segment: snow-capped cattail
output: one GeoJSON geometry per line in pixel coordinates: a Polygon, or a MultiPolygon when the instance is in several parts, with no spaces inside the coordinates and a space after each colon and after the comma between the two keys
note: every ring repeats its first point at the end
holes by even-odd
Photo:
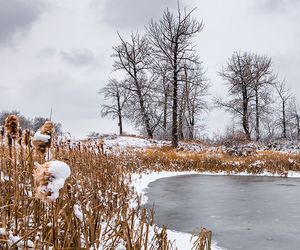
{"type": "Polygon", "coordinates": [[[36,194],[36,198],[40,199],[45,202],[49,202],[54,201],[59,197],[59,191],[64,185],[66,179],[70,176],[71,172],[70,167],[66,163],[59,161],[51,161],[45,163],[42,165],[35,163],[36,168],[33,173],[35,181],[36,194]]]}
{"type": "Polygon", "coordinates": [[[15,140],[18,137],[19,133],[19,120],[17,116],[15,115],[9,115],[5,120],[5,129],[7,137],[15,140]]]}
{"type": "Polygon", "coordinates": [[[42,127],[36,132],[32,140],[32,143],[36,150],[44,154],[46,153],[46,149],[51,147],[51,139],[52,135],[54,132],[55,131],[53,122],[51,121],[46,121],[42,127]]]}
{"type": "Polygon", "coordinates": [[[46,121],[42,127],[41,126],[40,130],[42,134],[46,134],[50,135],[55,131],[53,122],[51,121],[46,121]]]}

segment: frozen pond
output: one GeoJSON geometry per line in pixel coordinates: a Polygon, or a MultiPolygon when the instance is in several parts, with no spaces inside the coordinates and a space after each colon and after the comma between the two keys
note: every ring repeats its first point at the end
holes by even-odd
{"type": "Polygon", "coordinates": [[[289,250],[300,249],[300,179],[296,178],[230,176],[215,176],[187,175],[160,179],[154,182],[150,183],[147,195],[149,197],[147,206],[155,205],[155,221],[159,226],[168,225],[168,228],[178,231],[191,233],[203,226],[213,231],[213,239],[217,242],[219,246],[229,249],[236,249],[251,250],[256,249],[263,250],[268,249],[277,250],[289,250]]]}

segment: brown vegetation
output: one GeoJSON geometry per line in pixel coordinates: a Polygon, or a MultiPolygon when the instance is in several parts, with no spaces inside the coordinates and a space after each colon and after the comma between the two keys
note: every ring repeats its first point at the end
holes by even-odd
{"type": "MultiPolygon", "coordinates": [[[[66,162],[71,168],[72,173],[65,186],[61,189],[59,198],[52,202],[44,202],[46,198],[40,195],[38,187],[46,183],[49,177],[45,171],[40,172],[34,165],[35,161],[43,163],[44,159],[24,140],[22,145],[17,144],[12,149],[12,158],[6,143],[0,143],[0,228],[5,229],[5,234],[0,236],[0,249],[22,249],[30,248],[39,249],[53,247],[57,249],[88,249],[92,248],[115,249],[120,243],[129,249],[176,249],[174,243],[169,241],[165,228],[161,229],[153,225],[153,214],[140,207],[140,199],[129,185],[131,173],[136,172],[141,172],[145,167],[141,165],[144,159],[136,159],[141,154],[133,151],[125,152],[117,157],[113,155],[105,156],[98,151],[97,145],[89,144],[79,144],[73,149],[67,143],[61,146],[52,146],[51,150],[53,158],[66,162]],[[130,207],[133,202],[136,206],[130,207]]],[[[43,166],[47,167],[47,163],[43,166]]]]}

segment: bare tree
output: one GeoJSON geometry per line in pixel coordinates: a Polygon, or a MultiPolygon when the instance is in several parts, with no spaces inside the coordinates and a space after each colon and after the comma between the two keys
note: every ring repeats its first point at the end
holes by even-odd
{"type": "Polygon", "coordinates": [[[296,128],[296,137],[298,141],[300,138],[300,108],[299,104],[296,99],[295,97],[292,97],[289,103],[289,107],[288,110],[291,117],[291,119],[295,122],[293,122],[296,128]]]}
{"type": "Polygon", "coordinates": [[[122,135],[123,133],[123,115],[124,117],[123,111],[128,101],[129,96],[129,92],[125,87],[125,83],[126,81],[121,82],[115,79],[110,79],[107,85],[98,92],[104,94],[104,99],[110,102],[108,103],[110,104],[102,104],[101,107],[102,105],[101,113],[102,117],[111,116],[112,116],[113,119],[117,117],[118,119],[119,134],[122,135]]]}
{"type": "Polygon", "coordinates": [[[203,23],[198,21],[191,16],[194,10],[187,12],[186,10],[182,11],[178,5],[177,17],[167,9],[165,10],[162,18],[157,22],[151,21],[148,28],[149,39],[154,49],[154,53],[158,60],[168,65],[172,70],[172,145],[176,148],[178,145],[178,89],[179,73],[183,70],[185,61],[193,61],[197,59],[195,56],[195,52],[192,40],[196,34],[201,31],[203,27],[203,23]]]}
{"type": "Polygon", "coordinates": [[[146,102],[147,95],[149,96],[147,92],[151,89],[151,83],[148,79],[147,73],[145,72],[149,69],[150,61],[149,63],[150,55],[150,47],[147,38],[136,33],[137,34],[132,34],[129,41],[125,41],[119,34],[121,44],[112,48],[114,49],[114,54],[112,55],[115,59],[113,66],[115,70],[121,70],[125,72],[127,76],[127,83],[126,87],[131,93],[138,105],[138,112],[147,133],[148,137],[153,138],[153,131],[154,127],[150,125],[151,121],[149,112],[146,108],[150,106],[146,102]]]}
{"type": "Polygon", "coordinates": [[[183,139],[187,137],[188,139],[193,140],[195,135],[195,129],[198,118],[201,112],[206,111],[208,108],[205,98],[207,94],[209,86],[208,81],[205,79],[204,74],[205,73],[203,68],[202,63],[186,63],[184,67],[183,74],[181,75],[179,87],[179,101],[178,124],[178,130],[179,138],[183,139]]]}
{"type": "Polygon", "coordinates": [[[281,120],[282,126],[282,135],[284,139],[287,139],[287,122],[286,111],[288,102],[292,96],[289,89],[286,86],[285,81],[278,83],[274,86],[280,99],[281,109],[282,116],[281,120]]]}
{"type": "Polygon", "coordinates": [[[254,91],[255,121],[256,140],[258,141],[261,137],[260,132],[260,123],[261,117],[264,113],[268,113],[269,107],[272,100],[270,93],[271,91],[271,86],[275,84],[276,75],[273,72],[271,67],[272,62],[270,57],[253,54],[249,56],[253,57],[252,58],[252,87],[254,91]]]}
{"type": "Polygon", "coordinates": [[[188,75],[185,82],[186,86],[185,96],[186,100],[186,113],[185,117],[187,129],[187,133],[189,140],[193,140],[195,136],[195,130],[198,117],[202,112],[206,112],[208,110],[208,106],[205,97],[207,96],[210,85],[204,76],[205,73],[202,64],[195,65],[195,70],[187,71],[188,75]]]}
{"type": "Polygon", "coordinates": [[[251,56],[247,53],[234,52],[232,56],[229,60],[226,66],[219,74],[225,81],[228,87],[228,94],[231,98],[230,100],[224,101],[220,98],[215,100],[216,104],[220,107],[232,113],[241,117],[242,122],[242,126],[247,139],[251,141],[250,126],[249,128],[250,108],[250,103],[254,95],[252,87],[252,83],[251,66],[252,60],[251,56]]]}
{"type": "Polygon", "coordinates": [[[169,110],[171,109],[170,103],[171,93],[171,76],[170,69],[166,63],[162,63],[158,61],[154,56],[152,62],[152,67],[153,73],[156,77],[156,91],[152,94],[156,95],[159,105],[162,110],[162,122],[161,126],[163,131],[162,132],[164,139],[168,138],[167,137],[168,125],[169,120],[168,118],[169,114],[169,110]]]}

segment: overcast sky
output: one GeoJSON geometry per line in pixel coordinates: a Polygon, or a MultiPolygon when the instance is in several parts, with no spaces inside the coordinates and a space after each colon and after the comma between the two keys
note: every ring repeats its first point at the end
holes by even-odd
{"type": "MultiPolygon", "coordinates": [[[[105,85],[112,71],[112,46],[118,44],[117,31],[125,37],[131,32],[142,31],[151,18],[158,19],[162,14],[164,8],[168,7],[172,9],[176,8],[176,0],[36,0],[0,0],[0,110],[18,110],[23,114],[30,117],[39,116],[48,116],[52,107],[54,121],[62,122],[63,128],[78,137],[86,136],[90,131],[107,132],[118,132],[116,121],[100,118],[100,108],[103,98],[96,92],[105,85]]],[[[272,56],[274,69],[293,91],[300,100],[300,84],[298,78],[300,66],[300,1],[294,0],[181,0],[181,5],[190,9],[196,7],[195,16],[205,23],[205,28],[196,38],[197,48],[207,70],[207,77],[212,85],[209,99],[216,95],[222,96],[225,92],[222,81],[217,73],[234,51],[250,51],[272,56]]],[[[228,124],[228,116],[219,111],[212,111],[206,119],[208,134],[220,131],[228,124]]],[[[133,132],[128,125],[126,131],[133,132]]]]}

